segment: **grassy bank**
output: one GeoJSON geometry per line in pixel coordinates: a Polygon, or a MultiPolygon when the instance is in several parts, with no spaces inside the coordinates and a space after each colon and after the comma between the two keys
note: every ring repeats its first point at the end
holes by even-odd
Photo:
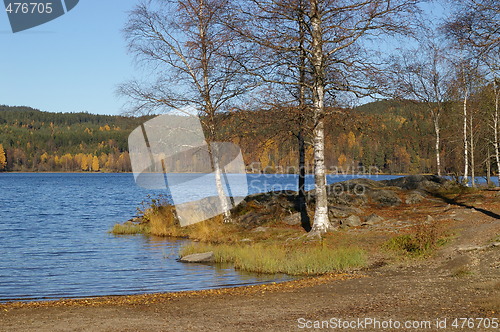
{"type": "Polygon", "coordinates": [[[357,248],[333,248],[321,243],[310,243],[299,247],[295,245],[285,245],[277,243],[271,244],[258,243],[243,245],[233,245],[221,244],[220,245],[195,243],[185,247],[180,251],[180,256],[184,256],[189,254],[213,251],[214,253],[216,262],[233,264],[236,269],[253,272],[262,273],[283,273],[291,275],[318,275],[336,271],[344,271],[365,266],[367,261],[366,255],[364,250],[357,248]]]}
{"type": "Polygon", "coordinates": [[[263,231],[258,231],[246,228],[241,225],[223,223],[222,218],[218,217],[185,227],[180,227],[179,223],[171,206],[158,204],[155,200],[150,206],[139,211],[142,216],[135,221],[129,221],[123,224],[116,224],[110,232],[116,235],[126,235],[139,234],[166,237],[188,238],[194,241],[191,245],[184,247],[179,254],[181,257],[189,254],[213,251],[217,262],[231,264],[237,269],[250,272],[265,273],[283,273],[293,275],[318,275],[333,272],[349,270],[365,266],[368,260],[365,250],[357,245],[350,237],[342,236],[327,236],[321,241],[311,241],[307,240],[305,231],[299,226],[292,227],[284,226],[279,221],[267,222],[263,231]]]}

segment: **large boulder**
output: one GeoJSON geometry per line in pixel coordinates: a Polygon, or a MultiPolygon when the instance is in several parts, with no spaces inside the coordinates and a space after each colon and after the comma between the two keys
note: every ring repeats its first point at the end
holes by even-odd
{"type": "Polygon", "coordinates": [[[213,252],[207,252],[203,253],[200,253],[188,255],[184,256],[179,259],[180,262],[189,263],[208,263],[213,262],[215,261],[215,257],[213,252]]]}
{"type": "Polygon", "coordinates": [[[283,219],[283,223],[294,226],[295,225],[301,225],[301,214],[300,212],[296,212],[296,213],[291,214],[283,219]]]}
{"type": "Polygon", "coordinates": [[[271,220],[278,220],[283,219],[295,210],[296,193],[289,191],[281,191],[279,192],[271,192],[251,195],[245,198],[245,200],[233,209],[231,211],[234,220],[243,227],[248,229],[260,226],[271,220]]]}
{"type": "Polygon", "coordinates": [[[354,227],[361,226],[362,224],[361,218],[355,215],[351,215],[351,216],[341,220],[341,226],[344,227],[354,227]]]}
{"type": "Polygon", "coordinates": [[[424,196],[417,192],[411,192],[411,193],[407,195],[405,202],[406,204],[410,205],[417,204],[423,201],[425,198],[424,196]]]}
{"type": "Polygon", "coordinates": [[[376,214],[372,214],[365,218],[365,220],[362,225],[370,225],[368,226],[374,225],[378,223],[383,222],[385,219],[383,217],[379,216],[376,214]]]}

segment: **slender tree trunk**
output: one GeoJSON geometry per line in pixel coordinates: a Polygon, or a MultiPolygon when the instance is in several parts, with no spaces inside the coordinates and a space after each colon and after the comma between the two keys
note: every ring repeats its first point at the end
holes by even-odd
{"type": "Polygon", "coordinates": [[[310,220],[307,211],[307,207],[305,193],[305,179],[306,175],[305,162],[305,144],[304,129],[305,125],[304,120],[304,116],[307,107],[306,104],[306,58],[307,56],[305,48],[305,27],[303,7],[303,2],[300,0],[298,14],[300,55],[299,60],[299,118],[299,131],[297,136],[299,152],[299,168],[298,191],[298,206],[301,216],[301,225],[308,233],[311,229],[310,220]]]}
{"type": "Polygon", "coordinates": [[[297,137],[299,146],[299,168],[298,191],[298,209],[301,215],[301,225],[308,233],[311,229],[310,220],[307,211],[307,207],[305,191],[305,180],[306,176],[305,159],[305,143],[302,129],[300,129],[297,137]]]}
{"type": "Polygon", "coordinates": [[[469,166],[468,145],[467,124],[467,107],[468,97],[468,93],[466,90],[463,103],[463,129],[464,151],[464,175],[463,180],[467,187],[469,185],[468,172],[469,166]]]}
{"type": "Polygon", "coordinates": [[[214,174],[217,193],[223,213],[223,220],[226,224],[232,221],[231,217],[230,208],[226,194],[224,190],[222,179],[222,170],[220,164],[220,152],[217,143],[213,144],[213,138],[207,143],[209,156],[211,164],[214,174]]]}
{"type": "Polygon", "coordinates": [[[470,140],[469,147],[470,145],[471,165],[471,186],[474,187],[476,186],[475,181],[475,144],[474,140],[473,121],[473,116],[471,112],[470,117],[470,140]]]}
{"type": "Polygon", "coordinates": [[[440,149],[440,133],[439,116],[437,113],[433,118],[435,134],[435,149],[436,159],[437,175],[441,177],[441,170],[440,149]]]}
{"type": "Polygon", "coordinates": [[[323,35],[321,17],[318,0],[310,0],[311,43],[312,54],[311,59],[311,63],[313,67],[313,89],[312,93],[313,97],[314,126],[313,135],[314,161],[314,168],[316,201],[315,212],[311,236],[317,236],[326,233],[330,227],[328,215],[328,203],[327,198],[324,141],[324,122],[323,118],[324,114],[325,80],[325,73],[323,47],[323,35]]]}
{"type": "Polygon", "coordinates": [[[490,148],[488,145],[487,154],[486,166],[487,172],[487,185],[489,188],[492,184],[491,179],[491,155],[490,148]]]}
{"type": "Polygon", "coordinates": [[[499,106],[500,94],[499,79],[495,76],[494,82],[495,104],[495,112],[493,118],[494,142],[495,156],[497,168],[498,184],[500,187],[500,136],[499,132],[500,128],[500,113],[499,106]]]}
{"type": "Polygon", "coordinates": [[[230,207],[228,201],[228,199],[225,194],[222,182],[222,171],[220,166],[219,153],[216,143],[212,150],[213,157],[212,157],[215,179],[216,187],[218,196],[220,201],[223,212],[223,222],[228,223],[232,221],[231,216],[230,207]]]}

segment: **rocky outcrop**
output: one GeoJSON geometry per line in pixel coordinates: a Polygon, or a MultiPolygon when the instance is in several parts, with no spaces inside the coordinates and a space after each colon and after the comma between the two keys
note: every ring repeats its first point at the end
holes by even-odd
{"type": "Polygon", "coordinates": [[[393,186],[401,188],[407,190],[421,190],[433,192],[450,183],[450,181],[444,178],[434,175],[412,175],[408,176],[389,180],[380,181],[387,186],[393,186]]]}
{"type": "Polygon", "coordinates": [[[380,206],[387,207],[401,205],[402,201],[394,191],[382,189],[383,190],[370,191],[366,194],[372,201],[380,206]]]}
{"type": "Polygon", "coordinates": [[[235,222],[247,228],[255,228],[271,220],[282,220],[286,218],[297,211],[296,202],[296,192],[288,191],[281,191],[279,192],[274,192],[250,195],[241,203],[231,211],[235,222]]]}
{"type": "MultiPolygon", "coordinates": [[[[375,215],[365,216],[363,207],[369,205],[377,207],[396,207],[402,204],[418,204],[424,200],[427,193],[453,185],[451,181],[432,175],[413,175],[392,180],[378,181],[361,178],[327,185],[329,216],[333,228],[342,227],[355,227],[375,225],[386,221],[382,217],[375,215]]],[[[234,220],[245,228],[254,230],[268,222],[276,221],[295,226],[301,225],[301,217],[297,204],[297,193],[290,190],[252,195],[247,197],[244,202],[232,210],[234,220]]],[[[309,213],[313,213],[315,201],[315,190],[306,193],[306,199],[309,213]]]]}

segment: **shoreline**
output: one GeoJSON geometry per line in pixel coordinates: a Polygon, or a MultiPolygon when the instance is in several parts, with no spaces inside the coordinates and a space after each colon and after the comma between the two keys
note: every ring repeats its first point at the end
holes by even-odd
{"type": "Polygon", "coordinates": [[[260,293],[271,292],[277,292],[314,286],[319,285],[333,281],[340,281],[367,277],[363,274],[351,273],[331,273],[323,275],[310,277],[301,277],[293,280],[241,286],[204,289],[200,290],[171,292],[149,293],[126,295],[109,295],[92,297],[72,298],[63,298],[51,300],[36,300],[32,301],[20,300],[14,300],[0,303],[0,311],[7,312],[14,309],[29,308],[56,307],[75,307],[90,306],[94,307],[112,305],[140,305],[160,303],[175,299],[186,298],[204,298],[221,295],[231,295],[260,293]]]}

